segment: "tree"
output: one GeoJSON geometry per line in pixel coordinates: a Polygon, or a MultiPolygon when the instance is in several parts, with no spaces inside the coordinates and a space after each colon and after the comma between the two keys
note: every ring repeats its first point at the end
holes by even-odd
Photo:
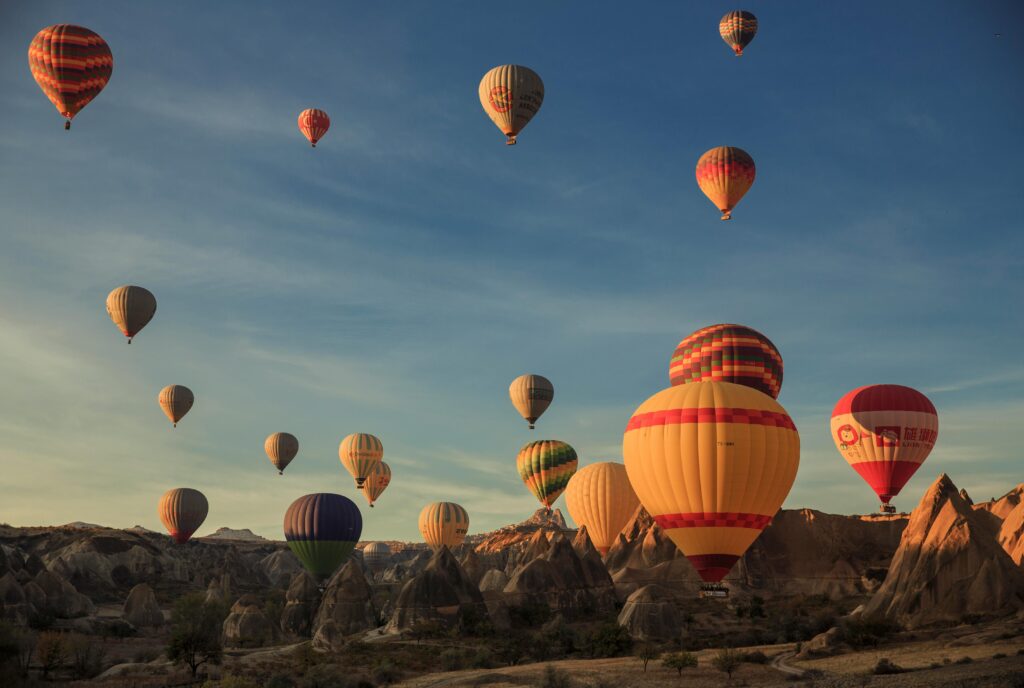
{"type": "Polygon", "coordinates": [[[731,681],[731,674],[738,669],[742,661],[741,655],[736,651],[730,648],[726,648],[718,652],[712,659],[712,665],[718,670],[726,674],[731,681]]]}
{"type": "Polygon", "coordinates": [[[655,646],[650,643],[643,643],[637,651],[637,657],[643,662],[644,672],[646,674],[648,663],[652,660],[656,660],[662,655],[655,646]]]}
{"type": "Polygon", "coordinates": [[[68,638],[66,643],[70,657],[72,669],[75,677],[81,679],[91,679],[101,673],[106,653],[104,648],[96,643],[92,637],[73,632],[68,638]]]}
{"type": "Polygon", "coordinates": [[[194,678],[200,666],[207,663],[219,664],[222,656],[221,635],[222,625],[226,616],[226,609],[224,605],[206,602],[203,593],[194,593],[183,597],[175,604],[172,616],[172,627],[170,640],[167,649],[167,656],[170,661],[187,665],[194,678]]]}
{"type": "Polygon", "coordinates": [[[675,669],[681,678],[684,669],[695,668],[698,664],[698,660],[695,654],[688,652],[677,652],[666,655],[662,660],[662,665],[670,669],[675,669]]]}
{"type": "Polygon", "coordinates": [[[47,631],[41,634],[38,638],[36,649],[37,660],[42,670],[42,678],[47,678],[50,672],[58,669],[63,666],[66,658],[66,646],[64,637],[60,633],[47,631]]]}

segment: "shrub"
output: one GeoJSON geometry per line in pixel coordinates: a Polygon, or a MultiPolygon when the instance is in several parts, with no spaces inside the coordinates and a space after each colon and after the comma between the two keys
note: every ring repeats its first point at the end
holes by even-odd
{"type": "Polygon", "coordinates": [[[218,681],[208,680],[202,684],[201,688],[261,688],[258,684],[252,680],[244,677],[228,674],[218,681]]]}
{"type": "Polygon", "coordinates": [[[469,661],[470,668],[483,669],[494,668],[495,661],[491,650],[485,647],[479,647],[471,657],[469,661]]]}
{"type": "Polygon", "coordinates": [[[877,675],[886,675],[903,673],[905,670],[901,667],[893,663],[887,658],[880,658],[871,672],[877,675]]]}
{"type": "Polygon", "coordinates": [[[757,664],[765,664],[768,662],[768,658],[762,651],[754,651],[741,654],[741,660],[746,663],[757,664]]]}
{"type": "Polygon", "coordinates": [[[295,681],[291,674],[285,673],[279,673],[272,676],[266,683],[265,688],[295,688],[295,681]]]}
{"type": "Polygon", "coordinates": [[[372,676],[374,682],[378,685],[389,685],[397,682],[401,680],[403,676],[403,672],[399,669],[391,662],[385,659],[373,669],[372,676]]]}
{"type": "Polygon", "coordinates": [[[445,671],[452,671],[459,670],[465,667],[466,661],[466,651],[456,648],[448,648],[441,652],[439,656],[442,667],[445,671]]]}
{"type": "Polygon", "coordinates": [[[963,656],[955,661],[955,664],[960,665],[973,663],[973,659],[969,656],[963,656]]]}
{"type": "Polygon", "coordinates": [[[538,684],[538,688],[572,688],[573,684],[571,678],[567,673],[560,671],[550,664],[545,667],[544,673],[538,684]]]}
{"type": "Polygon", "coordinates": [[[712,665],[718,670],[727,674],[730,680],[732,673],[738,669],[742,661],[742,657],[740,653],[730,647],[719,651],[712,659],[712,665]]]}
{"type": "Polygon", "coordinates": [[[650,643],[643,643],[637,651],[637,657],[642,661],[644,674],[647,671],[648,663],[652,660],[660,659],[661,653],[656,647],[650,643]]]}
{"type": "Polygon", "coordinates": [[[48,677],[51,671],[55,671],[63,666],[66,660],[66,647],[64,637],[59,633],[48,631],[40,634],[36,648],[36,657],[42,671],[41,675],[44,679],[48,677]]]}
{"type": "Polygon", "coordinates": [[[221,629],[228,612],[227,605],[218,603],[208,603],[202,593],[192,593],[179,599],[173,609],[171,635],[166,653],[169,661],[186,665],[194,678],[200,666],[204,664],[219,664],[222,656],[221,629]]]}
{"type": "Polygon", "coordinates": [[[550,657],[559,658],[568,656],[577,649],[577,638],[575,632],[570,628],[561,615],[557,615],[543,626],[539,635],[536,647],[543,647],[547,650],[546,654],[550,657]]]}
{"type": "Polygon", "coordinates": [[[362,685],[369,685],[358,677],[352,675],[350,670],[336,664],[319,664],[309,668],[298,683],[298,688],[358,688],[362,685]]]}
{"type": "Polygon", "coordinates": [[[901,629],[895,622],[883,619],[873,620],[850,619],[844,621],[840,627],[843,633],[844,640],[856,648],[875,647],[901,629]]]}
{"type": "Polygon", "coordinates": [[[509,607],[510,618],[513,626],[524,628],[535,628],[544,624],[549,621],[552,615],[550,607],[544,601],[529,601],[522,605],[509,607]]]}
{"type": "Polygon", "coordinates": [[[675,669],[681,677],[683,669],[694,668],[698,667],[698,659],[695,654],[688,652],[676,652],[664,656],[662,660],[662,665],[670,669],[675,669]]]}
{"type": "Polygon", "coordinates": [[[633,641],[626,629],[614,622],[607,622],[591,632],[587,639],[587,649],[590,656],[594,658],[613,657],[625,655],[632,649],[633,641]]]}
{"type": "Polygon", "coordinates": [[[69,636],[66,641],[66,646],[70,657],[73,674],[77,679],[92,679],[102,672],[106,653],[104,648],[96,643],[91,637],[76,633],[69,636]]]}
{"type": "Polygon", "coordinates": [[[1001,659],[1006,657],[1007,655],[1004,653],[999,652],[993,655],[992,659],[1001,659]]]}

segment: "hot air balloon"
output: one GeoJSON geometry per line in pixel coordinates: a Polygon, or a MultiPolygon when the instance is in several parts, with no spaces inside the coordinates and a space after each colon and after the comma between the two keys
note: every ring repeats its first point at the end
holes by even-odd
{"type": "Polygon", "coordinates": [[[364,483],[362,489],[363,493],[371,508],[373,508],[375,502],[380,496],[390,483],[392,474],[390,468],[387,463],[380,461],[374,467],[364,483]]]}
{"type": "Polygon", "coordinates": [[[180,544],[186,543],[197,529],[202,525],[208,514],[208,502],[205,496],[197,490],[189,488],[176,488],[168,491],[160,498],[158,506],[158,515],[161,521],[175,543],[180,544]]]}
{"type": "Polygon", "coordinates": [[[349,499],[341,495],[329,493],[307,494],[294,501],[289,507],[284,517],[284,533],[288,546],[313,576],[322,581],[328,579],[342,563],[347,560],[359,539],[362,528],[362,519],[358,507],[349,499]]]}
{"type": "Polygon", "coordinates": [[[66,119],[65,130],[69,129],[74,116],[98,95],[106,85],[112,73],[113,59],[107,43],[97,34],[86,28],[69,24],[60,24],[46,27],[37,33],[30,44],[28,52],[29,67],[34,78],[44,93],[66,119]]]}
{"type": "Polygon", "coordinates": [[[362,551],[364,561],[368,568],[375,572],[381,570],[386,567],[391,558],[391,551],[389,546],[383,542],[371,542],[362,551]]]}
{"type": "Polygon", "coordinates": [[[443,546],[452,548],[463,543],[468,532],[469,520],[468,514],[464,508],[457,504],[449,502],[435,502],[424,507],[419,516],[419,529],[426,543],[436,551],[443,546]]]}
{"type": "Polygon", "coordinates": [[[330,119],[325,111],[317,109],[306,109],[299,114],[298,119],[298,126],[303,135],[310,141],[311,146],[315,148],[318,141],[325,135],[329,128],[330,124],[330,119]]]}
{"type": "Polygon", "coordinates": [[[484,110],[494,123],[506,136],[508,145],[514,145],[519,133],[539,111],[544,99],[544,85],[539,75],[529,68],[518,65],[502,65],[492,69],[485,74],[479,85],[479,97],[484,110]]]}
{"type": "Polygon", "coordinates": [[[777,399],[783,378],[783,360],[776,346],[761,333],[748,327],[732,324],[719,324],[700,329],[689,335],[680,342],[670,360],[669,375],[672,386],[701,381],[723,381],[746,385],[777,399]]]}
{"type": "Polygon", "coordinates": [[[194,401],[194,395],[190,389],[181,385],[169,385],[161,390],[158,396],[158,401],[165,415],[170,419],[174,427],[189,411],[193,405],[194,401]]]}
{"type": "Polygon", "coordinates": [[[927,397],[912,388],[891,384],[863,386],[853,390],[841,398],[833,410],[830,423],[832,438],[841,454],[876,493],[881,501],[881,511],[887,513],[896,512],[890,503],[931,452],[937,439],[938,419],[935,407],[927,397]]]}
{"type": "Polygon", "coordinates": [[[299,447],[298,439],[294,435],[284,432],[276,432],[266,438],[264,447],[267,455],[271,462],[278,470],[279,474],[283,474],[283,470],[287,467],[297,454],[299,447]]]}
{"type": "Polygon", "coordinates": [[[742,10],[735,10],[725,14],[720,22],[719,29],[722,38],[734,51],[736,56],[743,56],[743,50],[753,39],[757,32],[758,24],[756,17],[752,13],[742,10]]]}
{"type": "Polygon", "coordinates": [[[554,440],[541,440],[528,443],[522,447],[517,457],[517,469],[525,484],[541,503],[550,511],[551,506],[565,489],[570,479],[577,470],[578,460],[575,450],[565,442],[554,440]]]}
{"type": "Polygon", "coordinates": [[[371,475],[375,466],[383,459],[383,447],[381,441],[373,435],[365,433],[355,433],[347,436],[341,441],[339,448],[339,457],[342,464],[353,477],[358,488],[362,488],[367,477],[371,475]]]}
{"type": "Polygon", "coordinates": [[[751,156],[740,148],[727,146],[722,146],[707,151],[698,160],[696,168],[696,179],[702,191],[722,212],[722,220],[731,220],[731,212],[751,187],[755,178],[755,165],[751,156]]]}
{"type": "Polygon", "coordinates": [[[612,462],[599,462],[582,467],[569,481],[565,492],[568,511],[578,527],[586,527],[587,533],[595,547],[603,554],[607,554],[610,547],[639,506],[639,501],[630,483],[623,464],[612,462]]]}
{"type": "Polygon", "coordinates": [[[154,315],[157,307],[156,299],[152,293],[143,287],[132,285],[125,285],[115,289],[109,293],[106,302],[107,312],[111,319],[127,338],[130,345],[134,336],[145,327],[154,315]]]}
{"type": "Polygon", "coordinates": [[[667,388],[647,399],[634,413],[625,430],[623,442],[624,463],[630,481],[642,505],[690,561],[705,582],[718,584],[776,514],[794,482],[799,462],[799,434],[783,407],[770,397],[750,387],[727,382],[698,382],[667,388]]]}
{"type": "Polygon", "coordinates": [[[530,429],[534,429],[536,420],[543,414],[553,400],[554,390],[552,383],[546,378],[540,375],[532,374],[526,374],[518,377],[510,383],[509,394],[512,402],[516,409],[528,423],[530,429]]]}

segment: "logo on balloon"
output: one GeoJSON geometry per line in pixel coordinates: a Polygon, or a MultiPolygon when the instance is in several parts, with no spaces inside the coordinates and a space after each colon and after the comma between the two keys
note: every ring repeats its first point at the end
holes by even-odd
{"type": "Polygon", "coordinates": [[[500,113],[508,112],[512,107],[512,94],[510,90],[504,86],[497,86],[491,89],[490,96],[490,103],[493,109],[500,113]]]}
{"type": "Polygon", "coordinates": [[[853,426],[849,424],[846,424],[837,429],[837,436],[843,449],[855,444],[859,441],[859,434],[853,426]]]}

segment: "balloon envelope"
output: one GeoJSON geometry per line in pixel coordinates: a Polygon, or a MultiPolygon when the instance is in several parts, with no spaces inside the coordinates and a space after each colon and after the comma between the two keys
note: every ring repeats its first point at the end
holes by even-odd
{"type": "Polygon", "coordinates": [[[362,519],[358,507],[349,499],[341,495],[329,493],[315,493],[300,497],[291,504],[284,517],[284,534],[289,547],[313,576],[321,580],[329,578],[334,572],[350,555],[361,535],[362,519]]]}
{"type": "Polygon", "coordinates": [[[774,399],[749,387],[726,382],[699,382],[667,388],[649,398],[635,411],[624,432],[623,449],[626,472],[641,503],[707,582],[719,582],[769,523],[788,494],[796,476],[799,460],[799,435],[790,417],[774,399]]]}
{"type": "Polygon", "coordinates": [[[318,141],[325,135],[329,128],[330,124],[330,119],[325,111],[317,109],[306,109],[299,114],[298,119],[298,127],[303,134],[310,142],[312,147],[315,147],[318,141]]]}
{"type": "Polygon", "coordinates": [[[194,401],[194,395],[190,389],[181,385],[169,385],[161,390],[158,396],[158,403],[165,414],[171,421],[174,426],[186,415],[193,405],[194,401]]]}
{"type": "Polygon", "coordinates": [[[639,500],[630,484],[624,464],[612,462],[599,462],[582,467],[569,481],[565,492],[567,508],[574,522],[581,527],[585,526],[592,543],[602,554],[606,554],[612,544],[639,506],[639,500]]]}
{"type": "Polygon", "coordinates": [[[375,502],[380,496],[390,483],[392,475],[391,470],[387,463],[381,461],[374,466],[373,470],[364,483],[362,491],[369,505],[373,507],[375,502]]]}
{"type": "Polygon", "coordinates": [[[176,488],[168,491],[160,498],[158,505],[158,515],[161,521],[175,543],[180,544],[186,543],[197,529],[201,526],[208,514],[208,501],[202,493],[192,488],[176,488]]]}
{"type": "Polygon", "coordinates": [[[521,478],[530,490],[548,510],[565,489],[570,479],[576,471],[579,460],[574,449],[566,443],[558,440],[541,440],[528,443],[521,449],[517,457],[517,468],[521,478]]]}
{"type": "Polygon", "coordinates": [[[450,502],[435,502],[424,507],[419,516],[419,528],[425,542],[432,548],[436,550],[444,546],[452,548],[463,543],[468,532],[469,520],[468,514],[464,508],[457,504],[450,502]]]}
{"type": "Polygon", "coordinates": [[[157,305],[154,295],[145,288],[133,285],[124,285],[111,291],[106,300],[106,308],[109,316],[114,323],[128,339],[129,343],[136,334],[151,320],[155,313],[157,305]]]}
{"type": "Polygon", "coordinates": [[[900,385],[884,384],[856,388],[842,397],[833,409],[830,424],[832,438],[841,454],[876,493],[883,504],[888,504],[898,493],[927,457],[937,441],[938,419],[934,405],[926,396],[914,389],[900,385]]]}
{"type": "Polygon", "coordinates": [[[272,434],[266,438],[264,447],[267,455],[271,462],[278,470],[280,475],[297,454],[299,447],[298,439],[292,434],[285,432],[278,432],[272,434]]]}
{"type": "Polygon", "coordinates": [[[748,327],[732,324],[719,324],[700,329],[684,338],[677,347],[670,360],[669,375],[672,386],[693,382],[706,381],[723,381],[746,385],[767,394],[773,398],[778,398],[783,378],[783,360],[776,346],[761,333],[748,327]]]}
{"type": "Polygon", "coordinates": [[[509,392],[510,398],[516,409],[528,423],[532,430],[536,421],[544,412],[553,400],[554,390],[552,383],[545,377],[534,374],[526,374],[518,377],[510,383],[509,392]]]}
{"type": "Polygon", "coordinates": [[[722,212],[721,220],[729,220],[733,209],[752,186],[756,175],[755,165],[751,156],[740,148],[726,146],[711,149],[703,154],[697,162],[696,171],[696,178],[699,186],[703,192],[722,212]]]}
{"type": "Polygon", "coordinates": [[[371,542],[362,551],[364,561],[369,568],[374,571],[380,570],[387,566],[391,558],[391,551],[389,546],[383,542],[371,542]]]}
{"type": "Polygon", "coordinates": [[[383,448],[382,443],[376,436],[366,433],[354,433],[345,437],[341,442],[339,448],[339,457],[342,464],[353,477],[358,488],[362,488],[366,479],[370,476],[374,468],[383,459],[383,448]]]}
{"type": "Polygon", "coordinates": [[[479,85],[478,92],[482,107],[494,123],[507,137],[506,143],[511,145],[516,143],[517,136],[539,110],[544,100],[544,84],[538,74],[529,68],[518,65],[501,65],[490,70],[484,75],[479,85]]]}
{"type": "Polygon", "coordinates": [[[84,27],[68,24],[60,24],[46,27],[37,33],[30,44],[28,52],[29,67],[34,78],[44,93],[66,119],[65,128],[70,128],[70,124],[75,115],[98,95],[106,85],[112,73],[113,59],[108,45],[98,34],[84,27]]]}
{"type": "Polygon", "coordinates": [[[756,34],[758,26],[757,19],[752,13],[741,10],[727,12],[720,21],[719,29],[722,39],[733,49],[736,56],[742,56],[743,50],[753,39],[756,34]]]}

